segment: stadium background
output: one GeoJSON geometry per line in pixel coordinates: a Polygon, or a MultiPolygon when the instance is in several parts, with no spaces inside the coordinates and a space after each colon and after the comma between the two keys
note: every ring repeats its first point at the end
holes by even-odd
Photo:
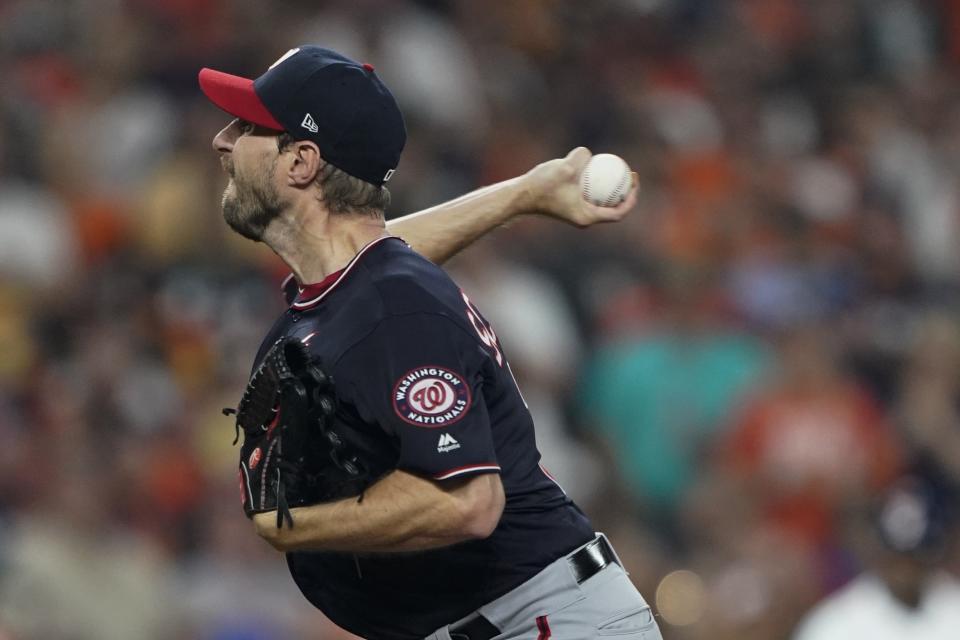
{"type": "Polygon", "coordinates": [[[292,45],[317,42],[373,63],[400,99],[411,135],[392,188],[391,216],[412,211],[515,174],[579,145],[622,155],[641,174],[642,203],[625,223],[582,231],[531,218],[498,231],[452,263],[452,272],[495,325],[536,418],[545,464],[612,538],[638,586],[657,607],[666,639],[786,638],[802,614],[861,570],[872,541],[859,515],[905,469],[928,477],[950,503],[960,476],[960,180],[960,3],[955,0],[764,0],[474,1],[7,0],[0,2],[0,495],[0,639],[343,639],[296,592],[279,557],[257,539],[239,510],[232,423],[219,412],[239,399],[259,336],[281,307],[282,265],[265,249],[231,236],[220,218],[219,199],[225,181],[209,141],[228,119],[204,100],[195,83],[201,65],[254,76],[292,45]]]}

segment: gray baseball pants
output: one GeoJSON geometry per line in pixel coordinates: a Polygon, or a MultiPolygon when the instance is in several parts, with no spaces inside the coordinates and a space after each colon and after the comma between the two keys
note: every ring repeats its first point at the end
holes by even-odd
{"type": "MultiPolygon", "coordinates": [[[[651,609],[629,579],[621,564],[612,563],[581,583],[577,583],[566,556],[550,564],[539,573],[501,597],[481,607],[478,612],[501,631],[491,640],[546,640],[553,638],[560,640],[587,640],[599,638],[614,637],[618,640],[663,640],[651,609]]],[[[457,626],[456,622],[438,629],[424,640],[452,640],[448,627],[457,626]]]]}

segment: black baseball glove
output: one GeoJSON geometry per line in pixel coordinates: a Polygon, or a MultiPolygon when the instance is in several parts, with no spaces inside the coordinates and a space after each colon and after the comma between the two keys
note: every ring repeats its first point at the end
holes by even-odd
{"type": "Polygon", "coordinates": [[[272,345],[248,383],[237,410],[225,409],[225,413],[236,413],[237,440],[242,429],[244,438],[240,453],[239,471],[244,512],[250,518],[257,513],[277,510],[277,527],[282,528],[284,519],[291,528],[295,525],[289,509],[351,496],[362,496],[363,491],[384,472],[383,457],[376,447],[371,451],[345,423],[337,419],[337,403],[333,381],[311,357],[305,345],[298,338],[280,338],[272,345]],[[371,460],[379,471],[375,474],[371,469],[371,460]]]}

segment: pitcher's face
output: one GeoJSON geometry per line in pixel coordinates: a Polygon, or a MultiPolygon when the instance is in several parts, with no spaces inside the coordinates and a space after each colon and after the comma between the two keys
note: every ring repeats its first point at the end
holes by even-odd
{"type": "Polygon", "coordinates": [[[213,148],[220,154],[221,164],[231,178],[224,191],[222,201],[223,216],[228,225],[239,234],[254,241],[260,241],[269,223],[278,216],[285,206],[277,188],[275,176],[279,154],[277,139],[279,133],[236,118],[216,135],[213,141],[213,148]]]}

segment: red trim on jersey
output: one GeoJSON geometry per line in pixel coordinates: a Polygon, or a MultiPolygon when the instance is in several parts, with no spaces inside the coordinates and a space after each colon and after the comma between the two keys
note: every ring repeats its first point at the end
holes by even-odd
{"type": "Polygon", "coordinates": [[[536,623],[539,633],[537,640],[548,640],[551,636],[551,630],[547,620],[547,616],[541,616],[536,618],[536,623]]]}
{"type": "Polygon", "coordinates": [[[274,416],[271,421],[267,429],[267,435],[268,439],[272,438],[273,432],[279,422],[280,416],[280,412],[279,407],[275,407],[273,411],[274,411],[274,416]]]}
{"type": "Polygon", "coordinates": [[[477,471],[500,471],[501,467],[494,463],[483,463],[485,464],[480,464],[461,466],[439,474],[436,474],[432,477],[437,480],[442,480],[457,476],[466,473],[477,471]]]}
{"type": "Polygon", "coordinates": [[[541,461],[538,465],[540,469],[550,480],[559,485],[559,484],[555,478],[546,468],[541,461]]]}
{"type": "Polygon", "coordinates": [[[359,251],[344,268],[327,276],[321,282],[300,287],[300,293],[291,305],[294,310],[304,310],[312,307],[317,304],[344,279],[357,263],[362,256],[373,246],[385,240],[393,238],[393,236],[384,236],[370,242],[359,251]]]}
{"type": "Polygon", "coordinates": [[[553,475],[547,470],[541,462],[538,465],[542,473],[557,486],[560,490],[566,494],[565,490],[563,488],[553,475]]]}
{"type": "Polygon", "coordinates": [[[304,286],[298,286],[298,295],[294,302],[296,305],[298,300],[307,300],[318,297],[331,287],[343,273],[344,269],[341,269],[330,274],[318,283],[309,284],[304,286]]]}

